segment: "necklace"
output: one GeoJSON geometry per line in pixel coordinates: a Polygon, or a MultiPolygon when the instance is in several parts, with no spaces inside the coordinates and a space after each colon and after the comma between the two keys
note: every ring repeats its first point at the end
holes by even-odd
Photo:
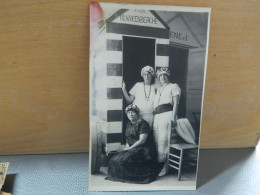
{"type": "Polygon", "coordinates": [[[149,99],[151,91],[151,85],[149,85],[150,87],[148,97],[146,94],[145,85],[144,83],[144,88],[145,100],[148,101],[149,101],[149,99]]]}
{"type": "Polygon", "coordinates": [[[159,106],[160,99],[163,91],[169,83],[168,83],[162,87],[160,91],[159,89],[159,93],[158,104],[159,106]]]}

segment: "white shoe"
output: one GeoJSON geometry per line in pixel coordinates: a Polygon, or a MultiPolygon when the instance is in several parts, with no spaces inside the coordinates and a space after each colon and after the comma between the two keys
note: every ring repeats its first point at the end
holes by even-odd
{"type": "Polygon", "coordinates": [[[167,164],[165,163],[163,167],[163,168],[158,175],[159,176],[163,176],[167,174],[167,164]]]}
{"type": "Polygon", "coordinates": [[[166,171],[164,170],[163,170],[159,173],[158,177],[159,176],[162,177],[160,176],[165,176],[166,175],[166,171]]]}

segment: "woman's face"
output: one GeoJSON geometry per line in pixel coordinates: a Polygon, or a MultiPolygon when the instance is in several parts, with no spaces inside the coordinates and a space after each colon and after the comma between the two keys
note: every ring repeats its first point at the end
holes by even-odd
{"type": "Polygon", "coordinates": [[[131,110],[127,112],[127,116],[130,121],[132,122],[136,122],[138,120],[138,116],[136,112],[132,110],[131,110]]]}
{"type": "Polygon", "coordinates": [[[151,84],[152,78],[152,77],[151,73],[147,72],[144,72],[143,75],[143,77],[145,84],[151,84]]]}
{"type": "Polygon", "coordinates": [[[169,83],[169,79],[167,74],[166,73],[162,73],[164,74],[161,74],[159,78],[162,85],[165,84],[169,83]]]}

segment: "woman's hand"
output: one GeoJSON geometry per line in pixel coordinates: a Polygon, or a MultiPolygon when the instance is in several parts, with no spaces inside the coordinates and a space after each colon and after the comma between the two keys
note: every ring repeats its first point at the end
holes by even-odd
{"type": "Polygon", "coordinates": [[[130,149],[130,147],[126,147],[122,150],[125,151],[131,150],[130,149]]]}
{"type": "Polygon", "coordinates": [[[178,107],[177,109],[178,106],[179,96],[174,96],[173,99],[173,120],[172,121],[173,127],[176,127],[177,125],[177,111],[178,107]]]}
{"type": "Polygon", "coordinates": [[[177,126],[177,120],[175,116],[172,122],[172,126],[175,127],[177,126]]]}
{"type": "Polygon", "coordinates": [[[126,88],[125,83],[126,82],[122,81],[122,89],[125,90],[126,88]]]}
{"type": "Polygon", "coordinates": [[[134,143],[134,144],[129,147],[124,148],[123,151],[126,151],[134,148],[138,146],[140,146],[146,143],[146,140],[148,136],[148,134],[144,133],[145,134],[140,134],[139,136],[139,140],[134,143]]]}
{"type": "Polygon", "coordinates": [[[175,127],[177,126],[177,118],[176,113],[174,116],[173,114],[172,126],[175,127]]]}
{"type": "Polygon", "coordinates": [[[125,151],[126,151],[130,149],[130,147],[128,143],[126,143],[126,147],[122,150],[125,151]]]}
{"type": "Polygon", "coordinates": [[[129,96],[126,90],[126,86],[124,81],[122,81],[122,89],[123,95],[125,99],[128,104],[132,103],[135,98],[134,96],[130,95],[129,96]]]}

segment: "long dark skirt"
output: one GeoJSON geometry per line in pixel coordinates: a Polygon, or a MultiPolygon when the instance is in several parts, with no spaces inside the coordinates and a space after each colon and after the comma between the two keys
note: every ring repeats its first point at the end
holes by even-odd
{"type": "Polygon", "coordinates": [[[108,171],[108,177],[105,178],[108,180],[117,181],[131,183],[146,184],[151,182],[155,180],[157,176],[157,173],[155,169],[155,165],[149,154],[149,149],[146,147],[137,147],[130,150],[121,152],[112,157],[109,162],[108,171]]]}

